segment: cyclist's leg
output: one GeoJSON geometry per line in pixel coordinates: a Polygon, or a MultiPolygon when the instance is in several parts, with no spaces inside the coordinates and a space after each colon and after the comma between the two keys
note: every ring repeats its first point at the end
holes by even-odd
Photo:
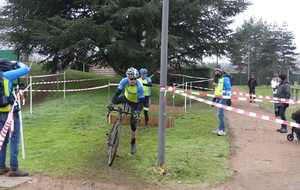
{"type": "Polygon", "coordinates": [[[150,96],[145,96],[144,105],[144,110],[145,122],[145,126],[146,124],[145,128],[148,128],[149,115],[148,115],[150,103],[150,96]]]}
{"type": "Polygon", "coordinates": [[[128,103],[128,101],[126,97],[124,96],[126,95],[120,95],[117,99],[116,104],[124,103],[128,103]]]}
{"type": "MultiPolygon", "coordinates": [[[[131,116],[131,124],[132,138],[136,138],[137,127],[136,126],[137,121],[135,120],[133,116],[131,116]]],[[[138,105],[137,103],[132,103],[132,102],[129,104],[131,108],[131,113],[133,113],[136,109],[137,111],[138,105]]]]}
{"type": "MultiPolygon", "coordinates": [[[[136,147],[135,143],[136,145],[137,133],[137,129],[136,125],[137,121],[132,117],[134,116],[131,116],[131,152],[133,155],[136,151],[136,147]]],[[[136,109],[137,111],[138,105],[137,103],[129,102],[129,104],[131,108],[131,113],[133,113],[136,109]]]]}

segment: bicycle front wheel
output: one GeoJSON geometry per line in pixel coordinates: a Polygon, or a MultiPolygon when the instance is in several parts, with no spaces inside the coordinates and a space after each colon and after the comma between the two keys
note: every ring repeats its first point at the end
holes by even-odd
{"type": "Polygon", "coordinates": [[[119,140],[121,132],[121,125],[117,122],[116,122],[110,135],[108,145],[108,165],[110,166],[112,165],[114,160],[116,156],[118,146],[119,142],[119,140]]]}

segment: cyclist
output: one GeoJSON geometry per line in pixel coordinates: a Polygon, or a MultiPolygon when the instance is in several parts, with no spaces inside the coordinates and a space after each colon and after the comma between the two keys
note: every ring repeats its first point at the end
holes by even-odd
{"type": "Polygon", "coordinates": [[[107,107],[109,111],[110,110],[113,109],[113,105],[115,104],[126,103],[130,105],[131,109],[131,113],[133,113],[133,115],[131,115],[131,133],[132,137],[131,142],[131,154],[135,154],[136,153],[136,149],[137,129],[136,124],[139,117],[140,111],[142,110],[145,98],[144,93],[143,85],[140,81],[136,80],[139,75],[139,73],[135,68],[131,67],[126,71],[126,77],[121,80],[115,93],[112,99],[111,104],[107,107]],[[120,95],[123,90],[124,90],[124,94],[120,95]]]}
{"type": "Polygon", "coordinates": [[[150,97],[151,93],[152,81],[150,77],[147,77],[148,70],[146,68],[142,68],[141,70],[140,68],[140,73],[141,77],[137,79],[143,84],[144,88],[144,93],[145,97],[144,104],[144,111],[145,121],[145,125],[144,129],[148,129],[148,125],[149,117],[148,113],[150,104],[150,97]]]}

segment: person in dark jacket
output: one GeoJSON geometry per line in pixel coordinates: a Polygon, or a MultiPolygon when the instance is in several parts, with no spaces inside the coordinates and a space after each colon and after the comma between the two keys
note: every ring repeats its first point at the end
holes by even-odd
{"type": "MultiPolygon", "coordinates": [[[[255,78],[254,79],[254,75],[251,75],[251,77],[248,81],[248,85],[249,89],[250,99],[253,99],[253,102],[256,102],[254,101],[255,97],[252,97],[252,94],[255,95],[255,87],[257,86],[257,82],[255,78]]],[[[250,100],[249,103],[252,103],[252,100],[250,100]]]]}
{"type": "MultiPolygon", "coordinates": [[[[291,93],[290,84],[287,80],[286,82],[286,77],[283,73],[282,75],[279,75],[278,78],[279,85],[277,89],[277,97],[280,98],[290,99],[291,93]]],[[[286,120],[285,111],[286,113],[286,108],[290,106],[289,105],[288,103],[276,103],[276,107],[278,108],[279,116],[280,116],[282,120],[286,120]]],[[[282,133],[287,133],[287,125],[283,124],[281,124],[281,128],[276,130],[279,132],[282,133]]]]}

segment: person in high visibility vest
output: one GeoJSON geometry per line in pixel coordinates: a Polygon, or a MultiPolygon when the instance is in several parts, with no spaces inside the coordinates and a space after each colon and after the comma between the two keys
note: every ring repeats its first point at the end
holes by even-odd
{"type": "Polygon", "coordinates": [[[4,107],[0,107],[0,130],[2,130],[5,124],[12,106],[14,106],[12,112],[13,110],[13,119],[14,117],[13,124],[13,132],[11,136],[7,133],[3,142],[0,153],[0,175],[4,174],[8,172],[10,177],[14,177],[25,176],[29,175],[29,172],[19,169],[18,156],[21,132],[20,125],[19,111],[20,111],[18,100],[17,102],[16,98],[16,94],[13,88],[13,81],[18,78],[27,74],[30,72],[30,68],[22,62],[16,61],[12,61],[6,58],[0,58],[0,72],[2,72],[3,82],[3,90],[5,94],[10,100],[10,104],[4,107]],[[10,140],[10,167],[7,167],[6,162],[6,155],[7,145],[10,140]]]}
{"type": "Polygon", "coordinates": [[[151,93],[152,81],[150,77],[147,77],[148,70],[144,68],[140,69],[140,75],[141,77],[137,79],[143,84],[144,89],[144,93],[145,97],[144,102],[144,111],[145,121],[145,125],[144,129],[148,129],[149,128],[148,124],[149,118],[148,111],[149,113],[150,102],[151,98],[150,100],[151,93]]]}
{"type": "MultiPolygon", "coordinates": [[[[231,92],[232,90],[231,85],[230,78],[227,73],[222,70],[219,64],[214,67],[214,76],[215,74],[214,82],[215,88],[214,95],[227,96],[231,96],[231,92]]],[[[219,120],[219,128],[212,133],[216,134],[220,136],[225,136],[226,134],[225,129],[226,131],[226,127],[224,117],[224,108],[217,108],[217,113],[219,120]]],[[[231,104],[231,99],[227,99],[222,97],[223,98],[216,98],[213,100],[217,103],[230,106],[231,104]]]]}

